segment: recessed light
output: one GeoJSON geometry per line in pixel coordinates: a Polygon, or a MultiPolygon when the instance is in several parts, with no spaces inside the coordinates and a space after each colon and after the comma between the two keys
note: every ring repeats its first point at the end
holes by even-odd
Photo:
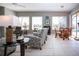
{"type": "Polygon", "coordinates": [[[63,4],[62,6],[59,7],[64,8],[63,4]]]}

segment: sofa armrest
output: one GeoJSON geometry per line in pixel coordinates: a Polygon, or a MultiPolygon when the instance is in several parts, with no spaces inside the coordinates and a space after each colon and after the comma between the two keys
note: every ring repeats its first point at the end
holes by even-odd
{"type": "Polygon", "coordinates": [[[42,39],[40,37],[32,35],[27,35],[26,37],[33,39],[42,39]]]}

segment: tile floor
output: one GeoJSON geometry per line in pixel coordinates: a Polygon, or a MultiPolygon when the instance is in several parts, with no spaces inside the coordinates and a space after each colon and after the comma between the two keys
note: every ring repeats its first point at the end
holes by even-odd
{"type": "MultiPolygon", "coordinates": [[[[36,49],[26,49],[25,52],[25,56],[79,56],[79,41],[73,40],[71,37],[70,40],[65,39],[67,40],[63,40],[60,38],[54,38],[54,35],[50,35],[49,37],[48,35],[48,39],[46,43],[42,48],[42,50],[36,49]]],[[[9,56],[20,56],[19,46],[18,45],[16,51],[12,54],[9,56]]]]}

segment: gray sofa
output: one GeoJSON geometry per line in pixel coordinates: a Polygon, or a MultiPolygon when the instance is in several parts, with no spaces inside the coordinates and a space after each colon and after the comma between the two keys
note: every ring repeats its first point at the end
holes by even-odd
{"type": "Polygon", "coordinates": [[[49,28],[43,28],[41,31],[41,32],[40,36],[34,35],[28,35],[26,36],[30,38],[30,39],[28,43],[26,44],[32,47],[36,47],[40,49],[41,51],[43,44],[44,46],[44,44],[46,40],[48,29],[49,28]]]}

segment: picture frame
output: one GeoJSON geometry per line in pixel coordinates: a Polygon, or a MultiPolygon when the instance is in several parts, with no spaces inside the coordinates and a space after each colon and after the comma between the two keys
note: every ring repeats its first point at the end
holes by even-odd
{"type": "Polygon", "coordinates": [[[50,19],[49,21],[49,16],[45,16],[45,24],[47,25],[51,23],[49,23],[50,19]]]}

